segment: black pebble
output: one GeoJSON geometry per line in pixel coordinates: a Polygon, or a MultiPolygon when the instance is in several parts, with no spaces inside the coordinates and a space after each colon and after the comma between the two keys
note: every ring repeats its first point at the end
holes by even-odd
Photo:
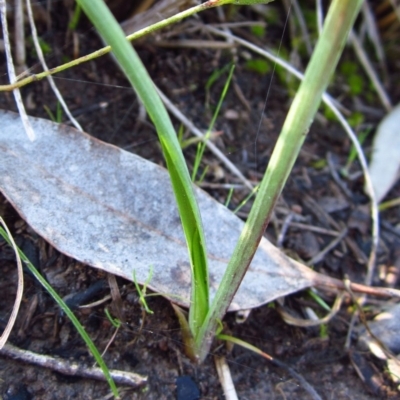
{"type": "Polygon", "coordinates": [[[181,376],[176,379],[177,393],[177,400],[198,400],[200,397],[200,392],[196,384],[192,379],[190,376],[181,376]]]}
{"type": "Polygon", "coordinates": [[[6,400],[31,400],[32,396],[24,385],[20,385],[14,386],[16,385],[11,385],[5,393],[3,399],[6,400]]]}

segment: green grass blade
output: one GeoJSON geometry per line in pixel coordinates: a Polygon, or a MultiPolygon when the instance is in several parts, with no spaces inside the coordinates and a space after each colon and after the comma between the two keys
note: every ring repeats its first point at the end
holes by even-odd
{"type": "Polygon", "coordinates": [[[240,203],[233,211],[234,214],[237,214],[248,202],[251,198],[257,194],[259,187],[259,185],[256,185],[252,190],[240,203]]]}
{"type": "Polygon", "coordinates": [[[137,282],[135,270],[133,270],[133,281],[136,289],[139,296],[139,300],[141,304],[145,311],[149,314],[154,314],[154,313],[148,306],[147,302],[145,298],[146,294],[147,286],[151,280],[153,273],[153,268],[151,265],[148,277],[145,282],[141,289],[139,283],[137,282]]]}
{"type": "Polygon", "coordinates": [[[233,187],[229,189],[228,195],[227,197],[224,205],[228,208],[233,195],[234,189],[233,187]]]}
{"type": "Polygon", "coordinates": [[[81,17],[81,7],[78,5],[80,4],[76,4],[73,13],[72,17],[68,25],[68,29],[69,29],[72,31],[76,30],[76,29],[81,17]]]}
{"type": "Polygon", "coordinates": [[[119,329],[121,327],[122,323],[119,319],[115,318],[113,318],[107,308],[104,309],[107,318],[112,325],[117,329],[119,329]]]}
{"type": "MultiPolygon", "coordinates": [[[[118,391],[116,386],[105,363],[96,347],[82,325],[80,323],[71,310],[57,293],[39,272],[20,249],[17,248],[20,257],[30,271],[50,295],[68,317],[86,344],[102,371],[115,397],[119,397],[118,391]]],[[[7,242],[10,246],[11,243],[6,231],[0,226],[0,234],[7,242]]]]}
{"type": "Polygon", "coordinates": [[[140,98],[156,128],[169,172],[178,207],[189,252],[192,271],[192,284],[191,307],[189,317],[189,324],[193,332],[197,332],[204,321],[209,307],[208,280],[207,260],[204,235],[200,215],[189,174],[176,134],[166,110],[157,92],[151,79],[137,54],[125,37],[119,25],[105,4],[102,0],[77,0],[107,44],[109,44],[118,62],[140,98]]]}
{"type": "Polygon", "coordinates": [[[192,173],[192,180],[195,181],[200,163],[203,157],[206,146],[206,143],[209,138],[218,116],[223,102],[225,98],[230,85],[235,67],[234,63],[230,67],[229,73],[223,89],[215,111],[208,129],[203,142],[199,144],[198,149],[196,156],[192,173]]]}
{"type": "Polygon", "coordinates": [[[216,319],[222,319],[240,284],[252,259],[267,225],[275,204],[279,197],[294,164],[321,101],[322,95],[328,85],[343,49],[349,32],[362,4],[362,0],[333,0],[326,19],[323,30],[306,71],[305,76],[294,99],[272,155],[266,172],[260,185],[256,199],[219,287],[205,323],[196,339],[199,350],[200,360],[204,359],[208,352],[217,326],[216,319]]]}

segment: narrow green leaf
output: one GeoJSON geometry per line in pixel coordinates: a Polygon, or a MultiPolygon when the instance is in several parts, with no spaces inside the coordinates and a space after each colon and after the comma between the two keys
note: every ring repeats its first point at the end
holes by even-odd
{"type": "Polygon", "coordinates": [[[228,76],[221,94],[217,106],[206,134],[205,135],[205,140],[199,144],[196,156],[192,173],[192,180],[195,181],[200,163],[203,157],[206,146],[206,143],[210,136],[215,123],[218,116],[223,102],[225,98],[230,85],[235,67],[235,65],[231,63],[228,76]]]}
{"type": "Polygon", "coordinates": [[[294,99],[268,165],[267,170],[260,185],[258,193],[251,211],[219,287],[204,325],[196,339],[200,355],[200,361],[204,359],[208,352],[217,326],[216,319],[222,319],[240,284],[252,259],[270,218],[272,212],[294,164],[321,101],[322,95],[328,85],[343,49],[349,32],[362,4],[362,0],[333,0],[329,9],[323,30],[308,66],[304,78],[294,99]]]}
{"type": "Polygon", "coordinates": [[[166,110],[157,92],[151,79],[136,52],[125,37],[121,28],[105,4],[103,0],[77,0],[107,44],[109,44],[119,64],[140,98],[156,128],[170,175],[173,188],[176,198],[185,236],[189,251],[192,273],[192,306],[190,310],[189,322],[192,332],[197,332],[205,319],[209,306],[208,277],[207,261],[204,235],[201,220],[190,177],[176,134],[166,110]]]}
{"type": "MultiPolygon", "coordinates": [[[[84,328],[74,314],[63,300],[46,280],[39,272],[22,251],[18,247],[18,252],[21,259],[26,265],[27,267],[39,282],[46,290],[67,316],[73,324],[80,335],[85,342],[96,361],[102,370],[105,377],[115,397],[119,398],[118,391],[114,381],[111,376],[107,367],[98,350],[84,328]]],[[[10,246],[11,243],[6,231],[0,226],[0,234],[7,242],[10,246]]]]}

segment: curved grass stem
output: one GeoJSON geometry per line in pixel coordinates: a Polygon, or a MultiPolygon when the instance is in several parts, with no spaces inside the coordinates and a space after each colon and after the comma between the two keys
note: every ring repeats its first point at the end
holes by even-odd
{"type": "MultiPolygon", "coordinates": [[[[130,41],[136,40],[149,34],[185,19],[204,10],[226,4],[234,3],[239,4],[236,0],[209,0],[204,3],[197,5],[172,16],[171,17],[160,21],[148,27],[142,29],[127,36],[126,39],[130,41]]],[[[0,85],[0,91],[11,91],[17,88],[19,88],[31,83],[79,65],[107,54],[111,51],[111,46],[108,45],[96,51],[72,61],[71,61],[38,74],[31,75],[14,83],[5,85],[0,85]]]]}

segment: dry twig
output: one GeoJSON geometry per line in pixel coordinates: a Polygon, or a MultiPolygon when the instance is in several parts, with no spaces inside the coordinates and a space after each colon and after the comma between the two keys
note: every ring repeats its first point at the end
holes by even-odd
{"type": "Polygon", "coordinates": [[[224,394],[226,400],[238,400],[238,398],[232,378],[230,371],[229,366],[226,361],[225,357],[214,356],[214,360],[218,375],[224,394]]]}
{"type": "MultiPolygon", "coordinates": [[[[0,355],[2,355],[28,363],[38,365],[42,367],[51,369],[66,375],[73,376],[79,376],[87,378],[105,381],[106,379],[101,369],[96,367],[93,368],[68,362],[64,360],[31,352],[27,350],[23,350],[9,344],[6,344],[0,351],[0,355]]],[[[116,370],[109,370],[111,376],[116,383],[136,387],[143,385],[147,382],[147,377],[145,377],[135,373],[116,370]]]]}

